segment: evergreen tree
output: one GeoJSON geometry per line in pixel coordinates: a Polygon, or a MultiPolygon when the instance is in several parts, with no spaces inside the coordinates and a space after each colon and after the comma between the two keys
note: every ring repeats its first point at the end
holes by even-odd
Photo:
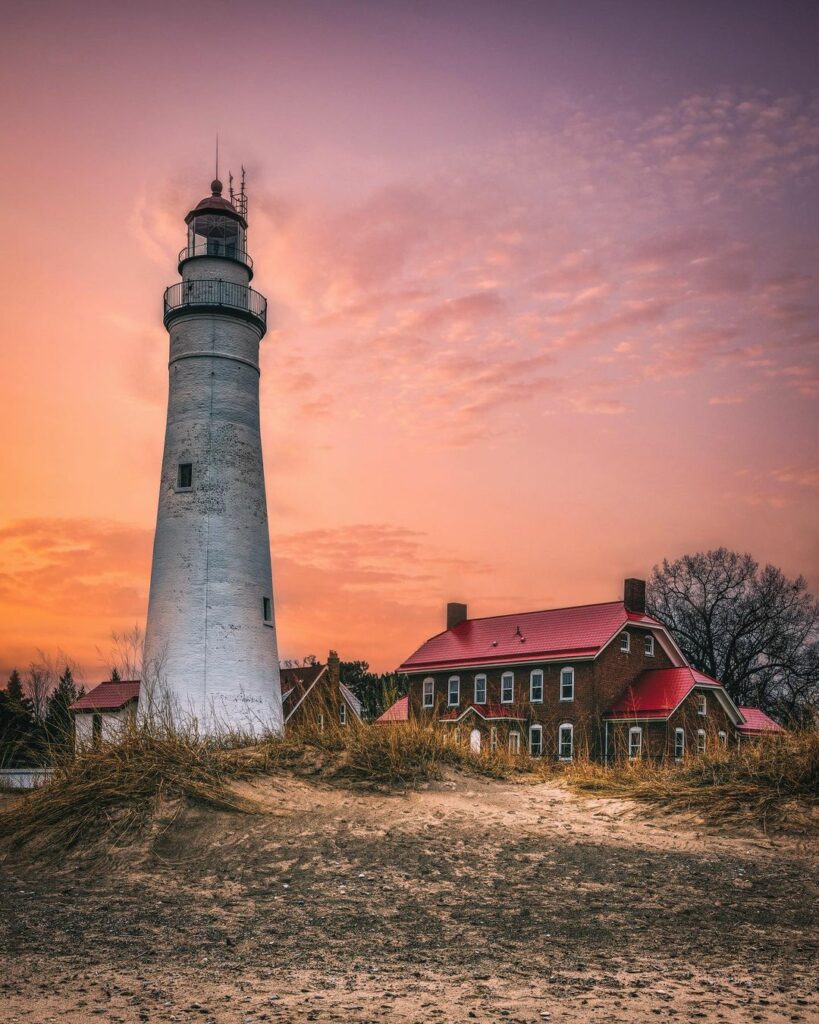
{"type": "Polygon", "coordinates": [[[16,668],[11,673],[5,690],[0,692],[0,767],[19,767],[31,763],[36,729],[33,713],[32,703],[25,693],[21,676],[16,668]]]}
{"type": "Polygon", "coordinates": [[[59,678],[58,684],[49,696],[45,719],[46,732],[50,743],[65,746],[71,743],[73,726],[72,715],[69,708],[84,692],[84,688],[78,687],[74,680],[71,668],[66,666],[64,672],[59,678]]]}
{"type": "Polygon", "coordinates": [[[340,662],[340,679],[362,703],[362,715],[365,720],[374,720],[396,699],[407,692],[407,679],[390,674],[378,674],[370,672],[369,664],[365,661],[340,662]]]}
{"type": "Polygon", "coordinates": [[[8,699],[20,708],[28,708],[30,714],[30,702],[24,691],[23,686],[22,678],[18,670],[15,667],[10,674],[5,693],[8,699]]]}
{"type": "Polygon", "coordinates": [[[120,682],[121,680],[120,674],[115,665],[111,670],[110,679],[111,682],[120,682]]]}

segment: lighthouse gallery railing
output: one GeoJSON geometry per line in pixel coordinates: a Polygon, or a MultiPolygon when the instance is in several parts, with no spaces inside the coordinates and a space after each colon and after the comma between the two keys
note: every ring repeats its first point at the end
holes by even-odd
{"type": "Polygon", "coordinates": [[[192,307],[221,307],[244,314],[248,318],[260,321],[264,328],[267,323],[267,302],[264,296],[250,287],[226,281],[201,279],[183,281],[168,287],[164,294],[164,319],[167,326],[169,318],[192,307]]]}

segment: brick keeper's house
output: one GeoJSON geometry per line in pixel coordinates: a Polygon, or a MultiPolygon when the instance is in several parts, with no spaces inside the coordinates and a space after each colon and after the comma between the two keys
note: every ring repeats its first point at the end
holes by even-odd
{"type": "Polygon", "coordinates": [[[464,604],[447,605],[447,630],[426,641],[397,670],[409,677],[408,694],[380,716],[380,724],[435,717],[477,750],[504,744],[511,750],[569,760],[584,753],[598,760],[647,757],[682,759],[687,752],[702,752],[712,745],[733,743],[783,729],[760,710],[736,706],[720,682],[691,667],[666,626],[646,613],[644,580],[626,579],[623,600],[575,607],[471,619],[464,604]]]}

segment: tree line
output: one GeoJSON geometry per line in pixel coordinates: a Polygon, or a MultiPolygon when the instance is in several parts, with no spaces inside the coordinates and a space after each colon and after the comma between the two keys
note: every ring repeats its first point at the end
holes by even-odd
{"type": "Polygon", "coordinates": [[[17,669],[13,669],[4,690],[0,691],[0,767],[33,767],[50,762],[58,751],[69,749],[72,744],[73,729],[72,715],[68,707],[85,692],[84,687],[75,680],[73,668],[67,663],[59,674],[45,661],[31,665],[24,677],[17,669]]]}

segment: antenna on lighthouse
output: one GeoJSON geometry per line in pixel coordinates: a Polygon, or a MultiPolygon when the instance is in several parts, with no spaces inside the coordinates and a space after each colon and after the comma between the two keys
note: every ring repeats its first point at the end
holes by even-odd
{"type": "Polygon", "coordinates": [[[215,179],[219,180],[219,169],[218,165],[219,159],[219,137],[217,131],[216,135],[215,152],[215,179]]]}

